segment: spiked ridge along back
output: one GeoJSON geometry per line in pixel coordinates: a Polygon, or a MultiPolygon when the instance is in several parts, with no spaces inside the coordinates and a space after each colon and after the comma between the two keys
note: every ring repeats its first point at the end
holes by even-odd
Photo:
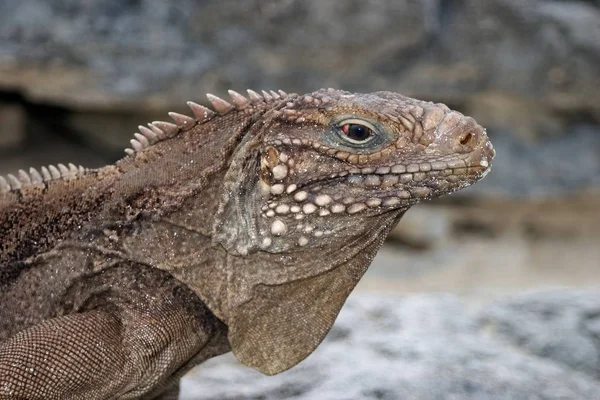
{"type": "MultiPolygon", "coordinates": [[[[232,90],[228,91],[232,104],[225,100],[210,93],[206,95],[213,108],[211,109],[191,101],[186,102],[195,117],[193,117],[173,112],[168,113],[174,122],[155,121],[145,126],[138,126],[139,132],[134,133],[134,138],[130,140],[131,147],[125,149],[125,153],[130,156],[147,148],[154,144],[177,135],[218,116],[225,115],[235,110],[242,110],[248,107],[297,97],[297,94],[288,94],[282,90],[276,91],[263,91],[261,95],[255,91],[248,89],[248,97],[232,90]]],[[[31,167],[28,172],[24,170],[19,170],[17,175],[9,174],[5,177],[0,176],[0,195],[7,193],[19,191],[28,186],[43,184],[62,179],[73,179],[85,175],[92,170],[70,163],[66,165],[60,164],[41,167],[39,171],[31,167]]]]}
{"type": "Polygon", "coordinates": [[[132,155],[160,141],[176,135],[181,132],[184,132],[217,116],[223,116],[235,110],[242,110],[252,105],[263,103],[269,103],[275,101],[297,96],[295,94],[289,95],[285,92],[281,90],[277,92],[273,91],[267,92],[263,90],[261,95],[252,90],[248,89],[248,98],[233,90],[228,91],[231,98],[232,104],[221,98],[209,93],[206,95],[213,108],[211,109],[191,101],[187,102],[195,118],[185,115],[173,112],[168,113],[175,123],[156,121],[148,124],[148,127],[139,125],[139,132],[134,134],[134,138],[130,140],[131,148],[124,149],[128,155],[132,155]]]}
{"type": "Polygon", "coordinates": [[[10,174],[8,174],[6,178],[0,176],[0,194],[7,193],[13,191],[21,190],[23,187],[45,183],[55,180],[72,178],[84,175],[88,170],[81,166],[76,166],[70,162],[66,167],[64,164],[51,165],[47,167],[41,167],[39,171],[32,167],[27,173],[25,170],[19,170],[17,176],[10,174]]]}

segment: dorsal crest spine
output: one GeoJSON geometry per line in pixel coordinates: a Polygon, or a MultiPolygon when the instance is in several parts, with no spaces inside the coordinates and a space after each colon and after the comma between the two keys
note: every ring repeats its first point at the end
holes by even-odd
{"type": "Polygon", "coordinates": [[[76,177],[84,175],[88,170],[81,166],[77,166],[71,163],[67,165],[61,164],[57,164],[57,166],[51,165],[47,167],[41,167],[40,172],[34,168],[30,168],[28,173],[24,170],[19,170],[17,176],[10,174],[5,177],[0,176],[0,194],[2,194],[23,189],[24,187],[41,184],[50,182],[55,180],[76,177]]]}
{"type": "Polygon", "coordinates": [[[287,100],[298,96],[294,94],[289,95],[281,90],[267,92],[263,90],[262,95],[253,90],[247,89],[248,97],[232,90],[227,91],[231,99],[231,103],[221,98],[211,94],[207,94],[207,99],[212,104],[212,109],[191,101],[186,102],[192,112],[194,117],[172,112],[168,112],[169,116],[173,119],[174,123],[159,121],[151,122],[147,127],[139,126],[139,132],[135,133],[133,139],[131,139],[131,147],[124,150],[128,155],[132,155],[145,149],[162,140],[176,135],[181,132],[189,130],[195,126],[210,120],[216,117],[226,115],[235,110],[243,110],[249,107],[272,102],[278,100],[287,100]]]}
{"type": "MultiPolygon", "coordinates": [[[[235,110],[242,110],[250,107],[282,100],[286,101],[298,96],[294,94],[288,94],[282,90],[268,92],[263,90],[262,95],[253,90],[247,89],[248,97],[232,90],[227,91],[231,99],[231,103],[221,98],[211,94],[207,94],[207,99],[212,104],[212,109],[191,101],[187,103],[193,113],[193,117],[173,112],[168,113],[174,122],[154,121],[146,126],[138,125],[138,131],[130,141],[131,147],[124,150],[126,154],[133,155],[157,143],[219,116],[226,115],[235,110]]],[[[56,180],[82,176],[89,170],[81,166],[59,164],[55,166],[42,167],[39,171],[31,167],[28,172],[19,169],[17,176],[10,174],[5,177],[0,176],[0,194],[21,190],[24,187],[46,183],[56,180]]]]}

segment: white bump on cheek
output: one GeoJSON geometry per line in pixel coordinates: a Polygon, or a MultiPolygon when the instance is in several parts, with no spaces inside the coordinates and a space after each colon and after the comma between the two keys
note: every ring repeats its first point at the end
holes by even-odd
{"type": "Polygon", "coordinates": [[[400,204],[401,202],[401,200],[399,198],[395,197],[391,197],[384,200],[383,203],[384,206],[395,206],[400,204]]]}
{"type": "Polygon", "coordinates": [[[322,195],[318,195],[315,199],[315,203],[319,206],[325,206],[331,203],[332,202],[332,198],[329,196],[325,194],[320,194],[322,195]]]}
{"type": "Polygon", "coordinates": [[[308,238],[301,236],[298,240],[298,245],[302,247],[306,246],[309,242],[308,238]]]}
{"type": "Polygon", "coordinates": [[[296,190],[297,189],[297,185],[293,184],[289,185],[286,189],[286,191],[289,195],[290,194],[296,190]]]}
{"type": "Polygon", "coordinates": [[[286,153],[280,153],[279,158],[280,161],[284,163],[288,161],[289,157],[286,153]]]}
{"type": "Polygon", "coordinates": [[[330,215],[330,211],[326,209],[322,209],[320,210],[319,211],[319,216],[325,216],[330,215]]]}
{"type": "Polygon", "coordinates": [[[301,208],[299,206],[295,205],[291,207],[290,210],[293,213],[297,213],[301,211],[301,208]]]}
{"type": "Polygon", "coordinates": [[[272,210],[268,210],[266,213],[266,216],[269,217],[273,217],[275,214],[276,213],[272,210]]]}
{"type": "Polygon", "coordinates": [[[271,187],[270,192],[275,195],[282,194],[284,190],[284,185],[282,184],[276,184],[271,187]]]}
{"type": "Polygon", "coordinates": [[[366,204],[370,207],[378,207],[382,202],[382,200],[377,198],[367,199],[366,204]]]}
{"type": "Polygon", "coordinates": [[[280,164],[279,164],[272,169],[273,178],[276,180],[281,180],[287,177],[288,172],[288,168],[286,165],[280,164]]]}
{"type": "Polygon", "coordinates": [[[354,214],[366,209],[366,204],[360,203],[356,203],[347,208],[347,212],[350,214],[354,214]]]}
{"type": "Polygon", "coordinates": [[[333,204],[330,209],[332,213],[340,213],[344,211],[345,210],[345,206],[343,204],[339,204],[333,204]]]}
{"type": "Polygon", "coordinates": [[[269,247],[272,243],[272,239],[269,237],[265,237],[262,242],[263,249],[269,247]]]}
{"type": "Polygon", "coordinates": [[[317,209],[317,208],[314,204],[310,203],[308,203],[304,205],[302,209],[305,214],[309,214],[314,213],[317,209]]]}
{"type": "Polygon", "coordinates": [[[287,228],[284,222],[278,219],[276,219],[271,225],[271,233],[276,236],[280,236],[284,235],[287,231],[287,228]]]}
{"type": "Polygon", "coordinates": [[[301,192],[297,192],[293,197],[295,201],[303,201],[307,199],[308,197],[308,193],[305,191],[299,191],[301,192]]]}
{"type": "Polygon", "coordinates": [[[287,204],[280,204],[282,205],[278,205],[275,209],[275,212],[279,214],[286,214],[289,212],[290,208],[287,204]]]}

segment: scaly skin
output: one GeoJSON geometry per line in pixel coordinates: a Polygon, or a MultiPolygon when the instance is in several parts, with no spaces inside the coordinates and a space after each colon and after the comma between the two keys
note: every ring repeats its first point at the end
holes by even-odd
{"type": "Polygon", "coordinates": [[[484,130],[471,119],[440,104],[427,103],[389,92],[358,94],[329,89],[303,96],[249,91],[249,99],[231,91],[233,105],[209,95],[215,111],[190,103],[196,119],[172,113],[175,124],[159,122],[140,128],[125,159],[98,170],[59,166],[0,179],[0,399],[61,399],[166,398],[177,394],[177,381],[190,367],[231,349],[240,361],[267,374],[276,374],[297,364],[313,351],[331,327],[343,303],[368,266],[387,235],[408,208],[419,201],[447,194],[476,182],[488,172],[494,152],[484,130]]]}

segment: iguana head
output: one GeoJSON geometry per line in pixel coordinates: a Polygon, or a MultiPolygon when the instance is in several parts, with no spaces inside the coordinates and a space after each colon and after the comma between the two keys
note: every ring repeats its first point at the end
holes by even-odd
{"type": "Polygon", "coordinates": [[[248,144],[250,151],[242,155],[231,179],[234,183],[230,189],[236,199],[236,207],[220,210],[232,218],[231,223],[218,226],[227,230],[216,236],[233,253],[246,254],[259,250],[272,253],[295,253],[330,245],[363,235],[374,224],[379,224],[377,216],[404,211],[417,202],[453,192],[469,185],[484,177],[490,169],[494,151],[484,129],[472,119],[441,104],[415,100],[392,92],[378,92],[370,94],[356,94],[329,89],[294,98],[269,113],[248,144]]]}
{"type": "Polygon", "coordinates": [[[229,340],[233,351],[240,361],[267,374],[278,373],[298,363],[313,351],[329,330],[347,297],[369,265],[386,236],[407,209],[419,201],[454,192],[483,178],[490,169],[494,151],[484,129],[473,120],[443,105],[420,101],[390,92],[355,94],[329,89],[302,96],[290,96],[268,111],[252,126],[234,155],[225,178],[222,200],[215,218],[213,242],[222,245],[230,254],[227,267],[228,289],[224,315],[229,328],[229,340]]]}

